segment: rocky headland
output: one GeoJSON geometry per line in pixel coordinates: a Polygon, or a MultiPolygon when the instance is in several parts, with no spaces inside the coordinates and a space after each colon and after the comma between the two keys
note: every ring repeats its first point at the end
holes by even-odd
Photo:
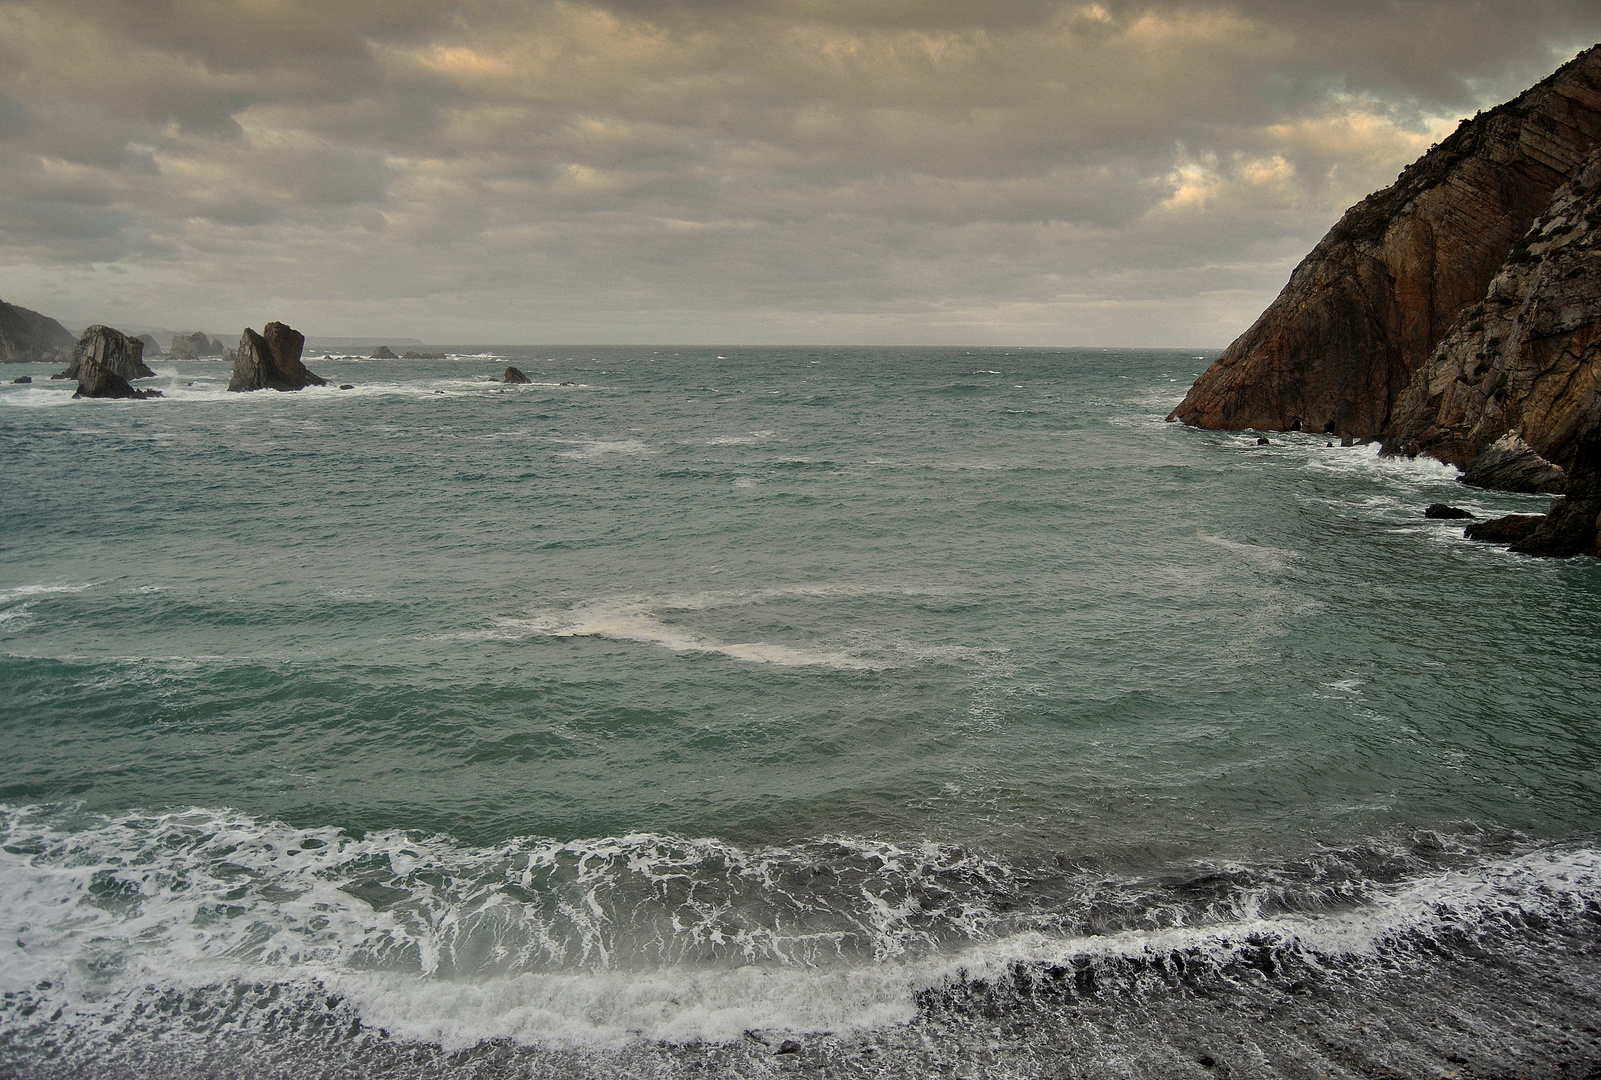
{"type": "Polygon", "coordinates": [[[69,356],[75,344],[73,336],[57,321],[37,312],[0,301],[0,362],[33,362],[58,360],[69,356]]]}
{"type": "Polygon", "coordinates": [[[1593,460],[1601,429],[1601,45],[1588,50],[1518,98],[1463,122],[1454,133],[1401,173],[1395,184],[1354,206],[1301,263],[1273,305],[1204,372],[1168,419],[1210,429],[1306,430],[1383,442],[1386,453],[1430,456],[1463,468],[1465,482],[1504,490],[1561,493],[1563,539],[1539,540],[1556,529],[1557,509],[1514,548],[1540,554],[1596,553],[1596,522],[1588,501],[1601,498],[1601,473],[1593,460]],[[1575,521],[1588,513],[1587,538],[1575,539],[1575,521]]]}
{"type": "Polygon", "coordinates": [[[311,385],[326,386],[328,382],[307,369],[301,359],[305,338],[299,332],[280,322],[269,322],[259,335],[248,327],[244,329],[234,356],[232,376],[227,390],[245,392],[268,388],[280,391],[297,391],[311,385]]]}

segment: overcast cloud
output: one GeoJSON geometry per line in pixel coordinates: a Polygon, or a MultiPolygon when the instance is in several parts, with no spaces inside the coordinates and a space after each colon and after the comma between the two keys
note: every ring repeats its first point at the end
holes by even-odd
{"type": "Polygon", "coordinates": [[[90,322],[227,333],[277,317],[313,334],[390,334],[440,342],[788,342],[1222,345],[1247,326],[1337,216],[1477,109],[1510,97],[1601,37],[1596,0],[1072,3],[1037,0],[633,0],[540,2],[384,0],[0,0],[0,298],[50,313],[75,330],[90,322]]]}

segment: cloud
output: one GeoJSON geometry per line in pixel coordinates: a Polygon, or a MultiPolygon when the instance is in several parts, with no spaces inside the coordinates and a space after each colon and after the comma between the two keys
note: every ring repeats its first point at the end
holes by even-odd
{"type": "Polygon", "coordinates": [[[1218,344],[1245,326],[1344,208],[1385,182],[1463,115],[1515,93],[1601,35],[1594,4],[1546,0],[1517,5],[1391,0],[1315,5],[1266,1],[976,4],[954,0],[535,0],[288,2],[284,0],[0,0],[0,296],[81,324],[127,309],[145,324],[232,326],[281,317],[319,333],[391,332],[441,341],[835,340],[1218,344]]]}

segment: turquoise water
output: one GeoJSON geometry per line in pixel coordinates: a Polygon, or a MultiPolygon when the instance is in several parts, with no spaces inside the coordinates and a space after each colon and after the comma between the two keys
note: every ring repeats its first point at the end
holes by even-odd
{"type": "Polygon", "coordinates": [[[21,1075],[194,1075],[271,1056],[275,1068],[455,1075],[805,1071],[878,1073],[1171,1075],[1206,1058],[1246,1075],[1354,1068],[1326,1045],[1277,1028],[1253,1066],[1233,1037],[1189,1046],[1199,994],[1266,1011],[1265,993],[1384,1032],[1358,1051],[1402,1069],[1448,1068],[1452,1049],[1396,1026],[1440,1007],[1402,999],[1441,979],[1477,1052],[1506,1070],[1556,1059],[1518,1008],[1567,1020],[1579,1059],[1601,1059],[1582,1022],[1599,986],[1594,927],[1601,894],[1601,564],[1537,560],[1462,540],[1460,523],[1423,520],[1422,507],[1443,500],[1484,515],[1543,511],[1545,499],[1463,489],[1452,470],[1307,436],[1201,432],[1162,422],[1211,354],[1122,350],[557,348],[386,362],[307,358],[312,370],[355,389],[228,395],[222,363],[155,363],[160,401],[70,402],[71,382],[0,385],[0,829],[2,1060],[21,1075]],[[1199,972],[1144,989],[1130,958],[1177,957],[1199,972]],[[1048,1005],[1024,983],[1060,968],[1080,980],[1048,1005]],[[493,381],[510,361],[535,381],[510,388],[493,381]],[[194,998],[207,1019],[157,1003],[194,998]],[[1501,975],[1460,968],[1483,952],[1501,975]]]}

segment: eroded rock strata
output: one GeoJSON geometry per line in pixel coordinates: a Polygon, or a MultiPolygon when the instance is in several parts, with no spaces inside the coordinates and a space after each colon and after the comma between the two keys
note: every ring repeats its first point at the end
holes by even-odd
{"type": "Polygon", "coordinates": [[[1206,370],[1170,418],[1206,428],[1322,431],[1366,438],[1385,433],[1393,406],[1464,311],[1479,303],[1525,234],[1601,142],[1601,47],[1589,49],[1522,96],[1470,120],[1402,173],[1395,184],[1355,205],[1298,266],[1285,288],[1265,313],[1206,370]]]}
{"type": "Polygon", "coordinates": [[[266,324],[260,334],[249,328],[244,329],[233,359],[234,365],[228,391],[245,392],[268,388],[280,391],[297,391],[311,385],[327,385],[326,380],[308,370],[301,359],[305,336],[278,321],[266,324]]]}
{"type": "Polygon", "coordinates": [[[1463,313],[1396,402],[1384,441],[1388,450],[1413,455],[1421,453],[1466,468],[1465,482],[1510,490],[1562,492],[1582,439],[1601,422],[1601,151],[1591,155],[1571,182],[1563,186],[1515,247],[1481,299],[1463,313]]]}

